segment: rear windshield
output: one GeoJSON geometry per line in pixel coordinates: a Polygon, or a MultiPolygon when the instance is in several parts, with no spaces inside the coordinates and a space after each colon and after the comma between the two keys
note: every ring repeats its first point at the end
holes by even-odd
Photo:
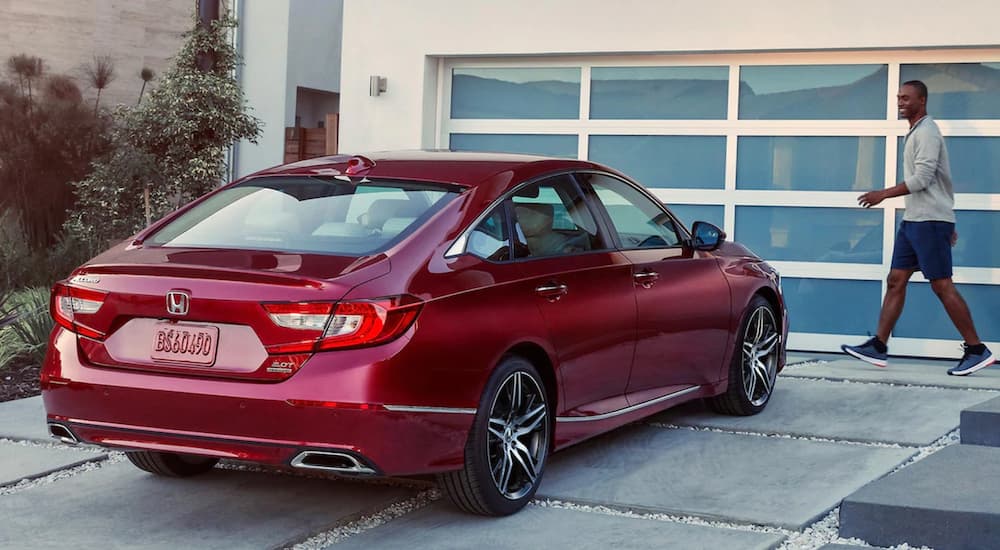
{"type": "Polygon", "coordinates": [[[146,244],[174,247],[246,249],[320,253],[340,255],[366,255],[388,247],[416,228],[458,194],[453,186],[386,180],[365,180],[361,183],[315,177],[275,178],[251,179],[215,194],[169,223],[146,240],[146,244]]]}

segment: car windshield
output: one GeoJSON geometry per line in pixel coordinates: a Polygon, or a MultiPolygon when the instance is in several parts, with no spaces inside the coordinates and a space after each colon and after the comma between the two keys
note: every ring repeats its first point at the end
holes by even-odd
{"type": "Polygon", "coordinates": [[[173,247],[245,249],[319,253],[339,255],[367,255],[387,248],[415,229],[457,194],[454,186],[392,180],[364,180],[360,183],[320,177],[273,177],[252,179],[220,191],[170,222],[146,240],[146,244],[173,247]]]}

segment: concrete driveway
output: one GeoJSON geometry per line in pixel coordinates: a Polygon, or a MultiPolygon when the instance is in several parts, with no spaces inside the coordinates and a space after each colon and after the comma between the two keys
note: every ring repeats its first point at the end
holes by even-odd
{"type": "Polygon", "coordinates": [[[458,514],[428,480],[353,481],[224,463],[208,475],[192,479],[163,479],[135,469],[121,454],[53,444],[47,436],[40,397],[0,404],[0,548],[286,548],[490,548],[651,548],[704,549],[833,548],[864,543],[838,539],[836,510],[841,500],[869,482],[958,441],[959,411],[1000,395],[1000,367],[963,378],[946,376],[950,362],[898,360],[882,370],[836,355],[792,354],[768,408],[759,416],[734,418],[714,415],[695,403],[663,413],[553,455],[536,500],[518,515],[497,519],[458,514]]]}

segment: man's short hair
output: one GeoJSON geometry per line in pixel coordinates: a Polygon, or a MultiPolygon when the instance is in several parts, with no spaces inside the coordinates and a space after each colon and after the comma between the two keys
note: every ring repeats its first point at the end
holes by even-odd
{"type": "Polygon", "coordinates": [[[911,81],[904,82],[902,86],[911,86],[915,88],[918,93],[918,97],[926,98],[928,94],[928,90],[926,85],[922,81],[918,80],[909,80],[911,81]]]}

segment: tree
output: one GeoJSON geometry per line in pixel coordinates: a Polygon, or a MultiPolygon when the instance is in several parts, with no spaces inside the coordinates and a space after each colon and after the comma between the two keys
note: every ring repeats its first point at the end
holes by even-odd
{"type": "Polygon", "coordinates": [[[110,56],[95,56],[92,63],[85,67],[84,71],[89,82],[97,91],[97,96],[95,102],[94,111],[95,115],[98,113],[100,98],[102,91],[107,88],[116,77],[115,72],[114,64],[110,56]]]}
{"type": "Polygon", "coordinates": [[[195,25],[185,36],[185,41],[170,67],[160,78],[160,83],[141,104],[131,107],[120,106],[115,112],[117,123],[113,132],[114,151],[96,163],[90,176],[76,184],[78,210],[71,216],[68,226],[74,234],[92,236],[101,244],[126,237],[145,225],[148,211],[150,219],[157,219],[181,205],[215,188],[224,177],[226,149],[240,140],[255,142],[260,132],[260,121],[246,113],[243,94],[234,76],[239,59],[228,38],[228,32],[236,26],[235,20],[227,18],[212,23],[211,27],[195,25]],[[216,63],[207,71],[198,67],[198,54],[212,51],[216,63]]]}

